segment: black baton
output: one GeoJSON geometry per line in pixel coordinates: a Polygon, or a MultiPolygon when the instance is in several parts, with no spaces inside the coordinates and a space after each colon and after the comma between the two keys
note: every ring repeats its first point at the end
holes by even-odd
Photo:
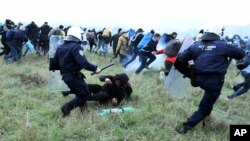
{"type": "MultiPolygon", "coordinates": [[[[105,66],[106,67],[101,68],[101,71],[100,72],[114,65],[114,63],[111,63],[105,66]]],[[[93,75],[97,73],[93,72],[90,74],[93,75]]]]}

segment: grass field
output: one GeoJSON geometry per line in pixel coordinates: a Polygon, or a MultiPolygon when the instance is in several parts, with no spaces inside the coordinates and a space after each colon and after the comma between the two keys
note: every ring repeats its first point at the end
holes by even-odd
{"type": "MultiPolygon", "coordinates": [[[[88,102],[88,110],[83,113],[77,108],[71,112],[71,116],[64,118],[61,117],[60,106],[72,99],[74,95],[64,98],[59,92],[49,93],[47,88],[48,74],[48,61],[46,57],[42,57],[31,54],[16,64],[6,65],[1,57],[0,64],[0,125],[0,141],[98,141],[173,141],[184,141],[188,140],[193,141],[225,141],[229,140],[229,124],[250,124],[250,98],[249,93],[236,98],[230,101],[226,100],[226,96],[232,92],[231,85],[242,80],[240,76],[236,77],[237,71],[234,66],[230,66],[223,89],[222,94],[215,105],[211,116],[205,120],[206,126],[202,128],[202,123],[198,125],[191,131],[184,135],[180,135],[175,131],[175,127],[179,125],[196,110],[202,96],[203,91],[198,88],[193,88],[191,92],[182,100],[173,99],[163,88],[163,83],[159,78],[159,72],[146,72],[136,76],[132,72],[128,73],[133,89],[132,100],[127,101],[121,106],[131,106],[136,109],[134,113],[114,114],[102,117],[98,114],[101,109],[113,107],[110,105],[101,105],[96,102],[88,102]]],[[[102,75],[119,73],[123,71],[117,60],[115,66],[104,71],[99,75],[90,76],[90,72],[82,71],[87,77],[86,83],[97,83],[101,84],[97,78],[102,75]]],[[[102,66],[109,63],[109,59],[104,59],[97,55],[86,53],[88,60],[93,63],[102,66]]]]}

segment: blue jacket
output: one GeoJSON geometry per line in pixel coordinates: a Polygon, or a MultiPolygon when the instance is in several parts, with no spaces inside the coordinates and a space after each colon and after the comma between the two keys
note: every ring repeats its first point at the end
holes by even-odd
{"type": "Polygon", "coordinates": [[[23,42],[27,42],[28,41],[27,37],[26,37],[24,32],[20,30],[15,29],[12,29],[8,30],[8,31],[6,35],[6,38],[8,45],[13,47],[20,48],[22,47],[23,43],[23,42]]]}
{"type": "MultiPolygon", "coordinates": [[[[94,64],[89,63],[85,56],[83,54],[83,50],[79,43],[73,42],[65,42],[57,48],[54,59],[54,63],[60,67],[60,70],[62,74],[68,74],[70,75],[75,73],[76,72],[80,72],[83,68],[89,71],[96,71],[97,67],[98,66],[92,65],[94,64]]],[[[63,80],[70,79],[67,75],[63,75],[63,80]]]]}
{"type": "Polygon", "coordinates": [[[214,40],[207,43],[209,44],[203,54],[199,56],[199,54],[202,50],[205,44],[205,42],[201,41],[195,43],[183,52],[178,55],[177,60],[180,62],[187,62],[191,60],[195,60],[195,73],[198,75],[212,75],[223,76],[226,74],[227,70],[229,64],[228,57],[231,58],[238,60],[243,58],[245,54],[243,50],[232,45],[227,44],[225,41],[221,40],[214,40]],[[197,56],[199,58],[196,60],[197,56]]]}

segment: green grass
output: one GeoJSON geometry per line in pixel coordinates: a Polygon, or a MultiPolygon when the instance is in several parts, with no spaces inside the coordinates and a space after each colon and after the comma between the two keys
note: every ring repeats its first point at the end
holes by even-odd
{"type": "MultiPolygon", "coordinates": [[[[159,80],[159,72],[150,72],[134,75],[132,72],[128,73],[133,89],[132,100],[124,102],[123,106],[132,106],[137,110],[133,113],[114,114],[103,117],[98,115],[99,111],[104,108],[110,108],[110,105],[101,105],[96,102],[88,102],[88,111],[81,113],[78,108],[72,111],[70,116],[65,118],[61,118],[60,106],[72,99],[74,95],[64,98],[59,92],[49,93],[47,89],[48,61],[46,57],[41,57],[31,54],[16,64],[6,65],[2,59],[0,62],[0,82],[0,141],[81,141],[85,140],[90,141],[121,141],[125,140],[132,141],[169,141],[173,140],[184,141],[188,140],[197,141],[212,141],[229,140],[229,124],[250,124],[250,102],[250,98],[249,93],[236,98],[230,102],[224,98],[233,91],[229,87],[237,82],[242,81],[241,76],[235,77],[237,72],[233,66],[230,67],[222,93],[216,104],[210,117],[206,119],[206,125],[203,129],[202,124],[197,125],[192,131],[185,135],[180,135],[175,131],[175,127],[179,125],[196,110],[199,104],[203,91],[198,88],[192,88],[192,90],[184,99],[180,100],[173,99],[163,88],[163,82],[159,80]]],[[[109,63],[109,59],[104,59],[93,54],[86,53],[88,60],[101,67],[109,63]]],[[[100,75],[115,74],[123,71],[116,60],[116,65],[102,72],[100,75]]],[[[91,83],[97,83],[101,84],[98,79],[99,75],[90,76],[90,72],[83,71],[87,77],[86,82],[91,83]]]]}

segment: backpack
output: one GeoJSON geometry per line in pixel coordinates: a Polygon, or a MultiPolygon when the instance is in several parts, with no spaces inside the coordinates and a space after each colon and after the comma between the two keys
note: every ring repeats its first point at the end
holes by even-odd
{"type": "Polygon", "coordinates": [[[175,39],[171,40],[167,43],[164,53],[166,53],[164,54],[170,57],[178,56],[177,55],[181,46],[181,44],[179,40],[175,39]]]}
{"type": "Polygon", "coordinates": [[[245,57],[240,60],[236,61],[236,65],[237,69],[241,70],[245,68],[249,65],[250,65],[250,52],[246,52],[246,53],[245,57]]]}
{"type": "Polygon", "coordinates": [[[109,37],[110,36],[110,32],[107,28],[103,30],[102,37],[109,37]]]}
{"type": "Polygon", "coordinates": [[[145,35],[144,36],[140,42],[139,43],[137,47],[139,49],[141,49],[145,47],[150,41],[153,37],[154,35],[153,34],[149,32],[150,33],[148,33],[145,35]]]}

